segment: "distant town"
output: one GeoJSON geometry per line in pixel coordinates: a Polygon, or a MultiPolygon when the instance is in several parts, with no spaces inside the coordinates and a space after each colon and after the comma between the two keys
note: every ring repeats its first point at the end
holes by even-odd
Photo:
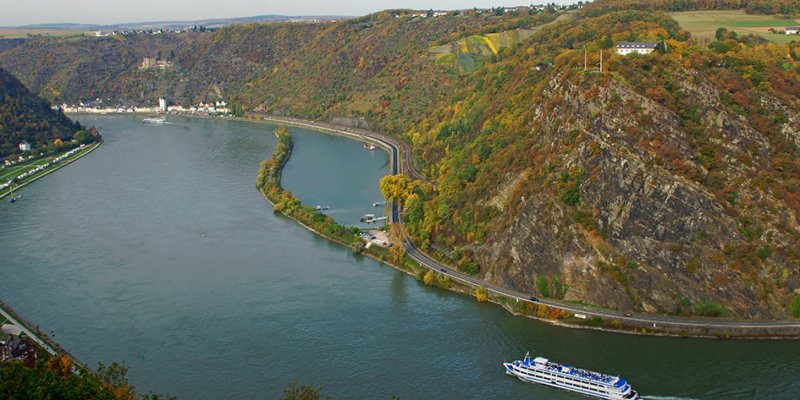
{"type": "Polygon", "coordinates": [[[228,102],[224,101],[206,102],[200,102],[195,106],[169,105],[168,99],[159,98],[159,105],[154,107],[126,106],[105,106],[100,99],[87,103],[55,105],[51,107],[57,111],[59,110],[68,114],[132,114],[139,113],[187,115],[224,116],[231,115],[231,110],[228,102]]]}

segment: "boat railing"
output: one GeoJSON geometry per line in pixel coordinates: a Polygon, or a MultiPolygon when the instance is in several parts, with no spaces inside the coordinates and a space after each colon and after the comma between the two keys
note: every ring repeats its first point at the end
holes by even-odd
{"type": "Polygon", "coordinates": [[[610,384],[619,378],[595,372],[572,367],[567,366],[555,363],[548,362],[544,365],[547,370],[563,374],[580,377],[586,379],[610,384]],[[564,371],[565,367],[567,371],[564,371]]]}

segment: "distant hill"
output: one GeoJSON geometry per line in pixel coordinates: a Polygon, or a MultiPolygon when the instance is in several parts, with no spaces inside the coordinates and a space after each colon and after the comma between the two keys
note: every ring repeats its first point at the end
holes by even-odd
{"type": "Polygon", "coordinates": [[[72,121],[59,111],[54,111],[51,107],[50,103],[29,92],[19,80],[0,67],[0,158],[20,151],[18,147],[21,142],[26,141],[34,147],[39,147],[50,143],[57,139],[64,141],[70,141],[75,133],[83,129],[79,123],[72,121]]]}
{"type": "Polygon", "coordinates": [[[190,21],[154,21],[136,22],[104,25],[100,24],[83,24],[67,23],[35,24],[22,26],[8,27],[0,27],[0,29],[8,28],[21,29],[53,29],[76,30],[104,30],[109,31],[130,29],[174,29],[195,26],[220,27],[237,24],[301,21],[311,22],[316,21],[333,21],[351,18],[350,16],[334,16],[330,15],[310,16],[261,15],[257,16],[207,19],[190,21]]]}

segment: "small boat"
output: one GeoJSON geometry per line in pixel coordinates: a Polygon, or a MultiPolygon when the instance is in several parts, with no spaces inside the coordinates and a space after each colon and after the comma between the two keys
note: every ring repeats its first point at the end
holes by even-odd
{"type": "Polygon", "coordinates": [[[364,147],[365,149],[370,150],[375,150],[376,148],[376,146],[372,144],[366,143],[365,142],[364,147]]]}
{"type": "Polygon", "coordinates": [[[554,363],[543,357],[538,357],[531,359],[528,352],[523,360],[518,360],[511,363],[504,363],[506,374],[517,377],[522,381],[547,385],[597,398],[618,400],[639,399],[639,393],[632,389],[626,381],[617,377],[554,363]]]}
{"type": "Polygon", "coordinates": [[[331,208],[329,206],[325,206],[317,205],[316,208],[317,212],[318,211],[330,210],[331,208]]]}
{"type": "Polygon", "coordinates": [[[13,191],[13,187],[11,186],[9,186],[10,193],[11,197],[9,201],[10,203],[14,203],[17,201],[18,197],[15,197],[13,191]]]}
{"type": "Polygon", "coordinates": [[[166,124],[166,120],[163,118],[146,118],[141,122],[148,124],[166,124]]]}

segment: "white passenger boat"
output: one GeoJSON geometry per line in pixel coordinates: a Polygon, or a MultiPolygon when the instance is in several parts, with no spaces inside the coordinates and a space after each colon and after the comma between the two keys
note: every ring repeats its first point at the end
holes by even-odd
{"type": "Polygon", "coordinates": [[[165,124],[166,122],[167,121],[163,118],[146,118],[141,122],[148,124],[165,124]]]}
{"type": "Polygon", "coordinates": [[[616,377],[554,363],[543,357],[538,357],[531,359],[528,352],[523,360],[518,360],[511,363],[504,363],[507,374],[517,377],[525,382],[538,383],[571,391],[598,398],[619,400],[640,398],[638,392],[634,391],[626,381],[616,377]]]}

